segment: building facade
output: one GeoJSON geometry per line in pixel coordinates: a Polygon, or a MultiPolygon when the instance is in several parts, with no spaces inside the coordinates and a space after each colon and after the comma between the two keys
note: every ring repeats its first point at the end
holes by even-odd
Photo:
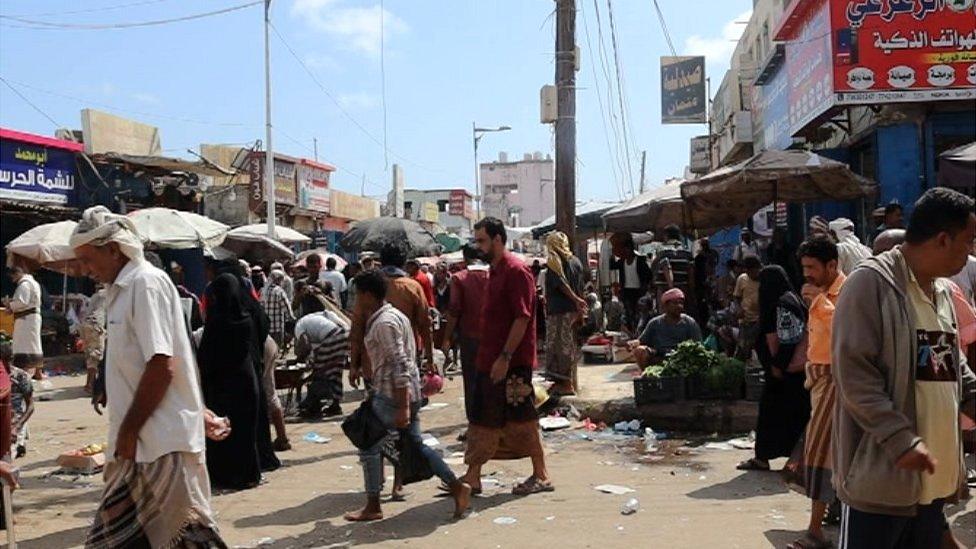
{"type": "Polygon", "coordinates": [[[404,218],[420,222],[435,223],[452,233],[460,235],[466,235],[470,233],[474,218],[473,195],[465,189],[457,188],[453,189],[404,189],[404,218]]]}
{"type": "Polygon", "coordinates": [[[482,215],[496,217],[515,227],[528,227],[539,223],[555,214],[555,187],[554,160],[547,154],[544,158],[542,153],[526,153],[520,161],[509,161],[506,153],[501,152],[498,161],[480,164],[480,178],[483,196],[482,205],[482,215]]]}

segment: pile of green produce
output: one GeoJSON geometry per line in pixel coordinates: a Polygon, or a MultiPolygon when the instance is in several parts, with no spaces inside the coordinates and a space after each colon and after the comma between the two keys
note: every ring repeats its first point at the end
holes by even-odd
{"type": "Polygon", "coordinates": [[[740,361],[712,351],[707,349],[702,343],[693,341],[685,341],[678,345],[665,359],[661,364],[649,366],[643,371],[643,376],[655,378],[670,377],[701,377],[710,390],[723,390],[729,388],[741,387],[745,374],[745,365],[740,361]]]}

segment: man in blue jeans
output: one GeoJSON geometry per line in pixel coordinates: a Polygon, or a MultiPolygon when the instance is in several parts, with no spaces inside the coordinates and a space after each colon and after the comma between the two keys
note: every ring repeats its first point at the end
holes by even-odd
{"type": "MultiPolygon", "coordinates": [[[[438,453],[421,442],[418,414],[421,397],[420,376],[416,361],[416,341],[408,318],[385,300],[387,289],[387,276],[380,271],[366,271],[356,277],[357,301],[367,315],[365,345],[372,367],[372,393],[369,398],[374,414],[390,429],[405,430],[421,450],[431,469],[449,488],[455,503],[455,517],[459,519],[470,505],[471,487],[457,478],[438,453]]],[[[381,454],[382,441],[371,448],[360,451],[360,461],[363,467],[367,502],[363,509],[345,514],[345,519],[351,521],[370,521],[383,519],[379,496],[385,479],[381,454]]]]}

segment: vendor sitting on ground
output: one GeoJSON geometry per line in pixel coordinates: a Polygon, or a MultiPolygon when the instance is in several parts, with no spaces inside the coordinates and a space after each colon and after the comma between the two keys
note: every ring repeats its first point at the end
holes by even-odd
{"type": "Polygon", "coordinates": [[[695,320],[684,313],[685,296],[682,290],[674,288],[663,293],[661,300],[661,308],[665,312],[649,321],[637,340],[632,340],[628,344],[633,351],[639,367],[643,368],[660,362],[681,343],[688,340],[697,341],[702,341],[701,330],[695,320]]]}

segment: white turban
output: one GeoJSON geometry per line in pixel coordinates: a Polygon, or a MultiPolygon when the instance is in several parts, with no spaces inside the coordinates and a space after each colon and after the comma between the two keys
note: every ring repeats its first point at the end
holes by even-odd
{"type": "Polygon", "coordinates": [[[856,237],[855,232],[855,225],[850,219],[844,218],[838,218],[829,222],[829,229],[833,234],[837,241],[844,241],[851,237],[856,237]]]}
{"type": "Polygon", "coordinates": [[[138,232],[131,219],[125,216],[113,213],[103,206],[95,206],[84,211],[70,239],[71,248],[77,248],[83,245],[89,245],[100,247],[112,242],[117,243],[122,253],[131,259],[143,259],[143,245],[138,232]]]}

